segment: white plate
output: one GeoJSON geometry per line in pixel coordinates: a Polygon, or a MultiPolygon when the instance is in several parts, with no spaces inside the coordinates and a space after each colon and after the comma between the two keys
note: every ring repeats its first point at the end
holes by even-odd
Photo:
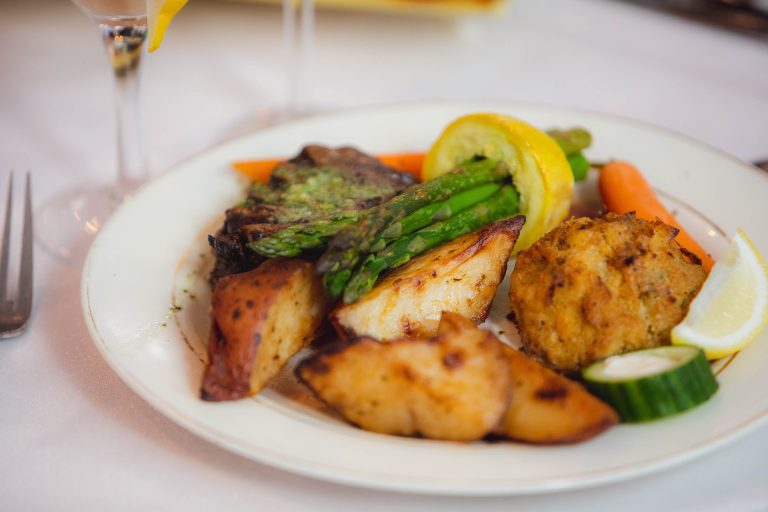
{"type": "MultiPolygon", "coordinates": [[[[764,332],[719,374],[721,389],[707,404],[675,417],[645,425],[621,425],[586,443],[569,446],[539,447],[513,443],[461,444],[384,436],[355,429],[292,398],[291,390],[267,390],[255,398],[226,403],[207,403],[197,399],[207,333],[207,290],[203,273],[210,259],[204,236],[214,231],[225,209],[243,197],[245,183],[228,168],[229,161],[250,157],[294,154],[304,143],[351,144],[372,152],[425,149],[452,118],[474,111],[507,112],[541,127],[583,125],[593,131],[595,142],[589,154],[595,161],[618,157],[635,162],[693,231],[716,256],[726,244],[718,228],[731,235],[739,226],[745,229],[763,254],[768,254],[768,223],[764,222],[768,176],[722,153],[678,135],[653,127],[606,115],[521,104],[433,103],[341,113],[278,126],[206,152],[150,183],[112,217],[94,243],[83,271],[82,297],[85,316],[94,341],[109,364],[132,389],[169,418],[203,438],[249,458],[293,472],[332,481],[373,488],[441,494],[490,495],[537,493],[591,486],[647,474],[702,455],[756,426],[768,417],[768,333],[764,332]]],[[[494,315],[503,317],[505,305],[498,303],[494,315]]]]}

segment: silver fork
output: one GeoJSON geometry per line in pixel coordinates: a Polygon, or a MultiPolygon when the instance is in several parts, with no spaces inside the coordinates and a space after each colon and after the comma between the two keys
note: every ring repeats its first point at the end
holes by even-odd
{"type": "Polygon", "coordinates": [[[4,227],[3,226],[2,248],[0,252],[0,338],[8,338],[21,334],[24,330],[31,313],[33,280],[33,228],[31,207],[30,174],[26,173],[24,214],[22,232],[18,280],[15,297],[10,297],[9,283],[9,249],[11,237],[11,226],[13,191],[13,172],[9,178],[4,227]]]}

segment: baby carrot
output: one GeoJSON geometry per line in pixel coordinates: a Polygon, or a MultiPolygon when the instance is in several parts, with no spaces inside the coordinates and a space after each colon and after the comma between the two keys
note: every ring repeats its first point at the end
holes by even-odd
{"type": "MultiPolygon", "coordinates": [[[[261,159],[236,161],[231,164],[234,169],[243,174],[252,181],[260,183],[267,183],[272,170],[285,159],[276,159],[261,159]]],[[[403,172],[413,174],[416,178],[420,178],[425,152],[403,152],[401,153],[383,154],[377,156],[382,163],[403,172]]]]}
{"type": "Polygon", "coordinates": [[[269,181],[269,177],[272,171],[280,162],[284,161],[284,159],[262,159],[260,160],[252,160],[236,161],[231,164],[234,169],[248,177],[251,181],[261,183],[266,183],[269,181]]]}
{"type": "Polygon", "coordinates": [[[680,225],[674,217],[657,198],[653,190],[637,168],[628,162],[620,161],[612,161],[602,167],[599,177],[599,189],[604,203],[609,211],[616,213],[636,212],[637,217],[652,221],[657,218],[663,222],[679,230],[676,239],[680,246],[694,254],[701,259],[703,268],[709,272],[714,262],[709,255],[680,225]]]}
{"type": "Polygon", "coordinates": [[[421,178],[422,168],[425,156],[425,152],[407,152],[403,153],[398,153],[378,155],[379,160],[383,163],[400,171],[409,173],[419,179],[421,178]]]}

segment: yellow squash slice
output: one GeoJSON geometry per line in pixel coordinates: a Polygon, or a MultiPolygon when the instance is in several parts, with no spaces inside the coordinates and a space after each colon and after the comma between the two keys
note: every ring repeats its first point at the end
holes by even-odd
{"type": "Polygon", "coordinates": [[[508,166],[514,184],[520,195],[520,212],[526,216],[526,222],[515,248],[515,253],[527,248],[535,241],[565,218],[570,208],[574,182],[572,172],[563,152],[554,140],[540,130],[511,116],[489,113],[476,113],[464,116],[452,122],[443,132],[427,153],[423,167],[422,178],[427,180],[450,171],[459,164],[475,156],[483,156],[500,160],[508,166]]]}

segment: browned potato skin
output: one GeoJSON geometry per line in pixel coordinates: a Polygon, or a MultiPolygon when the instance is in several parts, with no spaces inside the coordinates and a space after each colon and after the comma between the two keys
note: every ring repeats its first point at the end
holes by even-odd
{"type": "Polygon", "coordinates": [[[575,372],[599,359],[631,350],[669,344],[670,330],[684,318],[691,301],[706,279],[706,272],[683,251],[673,239],[677,230],[658,221],[650,222],[637,218],[632,214],[619,215],[610,213],[599,219],[576,218],[566,221],[548,233],[519,255],[510,279],[510,305],[520,332],[525,352],[534,356],[550,367],[567,372],[575,372]]]}
{"type": "Polygon", "coordinates": [[[479,440],[498,424],[507,407],[511,380],[509,365],[501,344],[490,332],[475,328],[472,321],[446,311],[440,323],[440,334],[434,339],[403,338],[384,344],[367,337],[317,354],[299,364],[296,372],[299,378],[322,400],[338,411],[344,418],[364,429],[380,433],[458,441],[479,440]]]}
{"type": "Polygon", "coordinates": [[[522,215],[511,218],[493,223],[477,231],[467,234],[419,256],[387,275],[367,294],[355,303],[339,307],[331,315],[332,322],[341,336],[348,339],[357,336],[368,336],[383,341],[409,336],[431,337],[436,334],[442,311],[457,312],[478,324],[485,320],[499,284],[505,274],[509,257],[525,220],[522,215]]]}
{"type": "Polygon", "coordinates": [[[499,426],[494,430],[495,434],[526,442],[543,444],[572,443],[583,441],[593,437],[617,423],[619,418],[613,409],[592,395],[580,384],[570,380],[546,368],[512,348],[505,345],[504,350],[509,363],[512,380],[512,398],[508,408],[499,426]]]}
{"type": "Polygon", "coordinates": [[[258,393],[283,366],[291,356],[310,343],[319,330],[329,307],[320,279],[315,273],[313,264],[299,259],[279,259],[266,260],[254,270],[221,278],[215,285],[212,300],[212,326],[209,341],[207,365],[205,369],[200,394],[202,399],[212,401],[233,400],[258,393]]]}

